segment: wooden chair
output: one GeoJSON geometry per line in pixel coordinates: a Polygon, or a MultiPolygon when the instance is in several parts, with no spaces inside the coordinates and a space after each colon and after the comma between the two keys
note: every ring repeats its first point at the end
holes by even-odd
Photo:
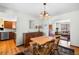
{"type": "Polygon", "coordinates": [[[57,36],[55,40],[54,50],[54,54],[56,51],[59,55],[59,50],[58,52],[59,48],[58,50],[60,40],[60,36],[57,36]]]}
{"type": "Polygon", "coordinates": [[[53,50],[54,46],[54,42],[56,41],[53,40],[48,42],[44,45],[44,47],[43,54],[46,55],[48,55],[52,53],[53,51],[54,53],[54,48],[53,50]]]}
{"type": "Polygon", "coordinates": [[[33,53],[32,51],[33,55],[39,55],[39,50],[38,52],[39,48],[38,44],[34,43],[33,46],[33,53]]]}
{"type": "Polygon", "coordinates": [[[50,52],[54,51],[54,49],[52,50],[52,46],[54,46],[54,40],[50,41],[46,43],[45,44],[40,46],[36,44],[32,45],[34,46],[33,49],[33,54],[36,55],[47,55],[52,53],[50,52]]]}

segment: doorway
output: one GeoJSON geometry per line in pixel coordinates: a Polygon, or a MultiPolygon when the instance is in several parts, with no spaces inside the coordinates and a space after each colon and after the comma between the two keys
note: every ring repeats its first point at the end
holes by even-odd
{"type": "Polygon", "coordinates": [[[49,29],[48,33],[49,31],[49,36],[53,36],[53,25],[51,24],[48,25],[48,31],[49,29]]]}
{"type": "Polygon", "coordinates": [[[6,18],[4,19],[3,20],[3,30],[0,30],[0,55],[5,55],[14,53],[13,51],[12,53],[13,49],[16,49],[16,20],[15,19],[17,18],[10,19],[12,18],[6,18]]]}

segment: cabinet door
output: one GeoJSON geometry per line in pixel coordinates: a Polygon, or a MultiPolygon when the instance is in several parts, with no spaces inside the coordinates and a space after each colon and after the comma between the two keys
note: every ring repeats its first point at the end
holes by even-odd
{"type": "Polygon", "coordinates": [[[12,21],[4,21],[4,28],[12,29],[12,21]]]}
{"type": "Polygon", "coordinates": [[[9,32],[9,39],[15,39],[16,38],[16,34],[13,32],[9,32]]]}

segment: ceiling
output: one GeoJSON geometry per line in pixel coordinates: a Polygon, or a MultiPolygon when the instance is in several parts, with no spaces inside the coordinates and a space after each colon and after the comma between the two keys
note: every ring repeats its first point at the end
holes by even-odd
{"type": "MultiPolygon", "coordinates": [[[[17,11],[28,14],[29,15],[36,17],[39,17],[40,13],[43,9],[43,4],[41,3],[0,3],[0,8],[1,10],[5,10],[9,9],[17,11]]],[[[47,10],[50,16],[54,16],[58,15],[69,12],[79,10],[79,3],[47,3],[47,10]]]]}

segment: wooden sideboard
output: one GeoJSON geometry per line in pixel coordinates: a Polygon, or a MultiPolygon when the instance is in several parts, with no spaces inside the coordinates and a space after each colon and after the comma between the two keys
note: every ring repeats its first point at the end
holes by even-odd
{"type": "Polygon", "coordinates": [[[23,33],[24,46],[25,47],[29,46],[31,41],[30,38],[39,37],[39,36],[43,36],[43,32],[30,32],[28,33],[23,33]]]}

